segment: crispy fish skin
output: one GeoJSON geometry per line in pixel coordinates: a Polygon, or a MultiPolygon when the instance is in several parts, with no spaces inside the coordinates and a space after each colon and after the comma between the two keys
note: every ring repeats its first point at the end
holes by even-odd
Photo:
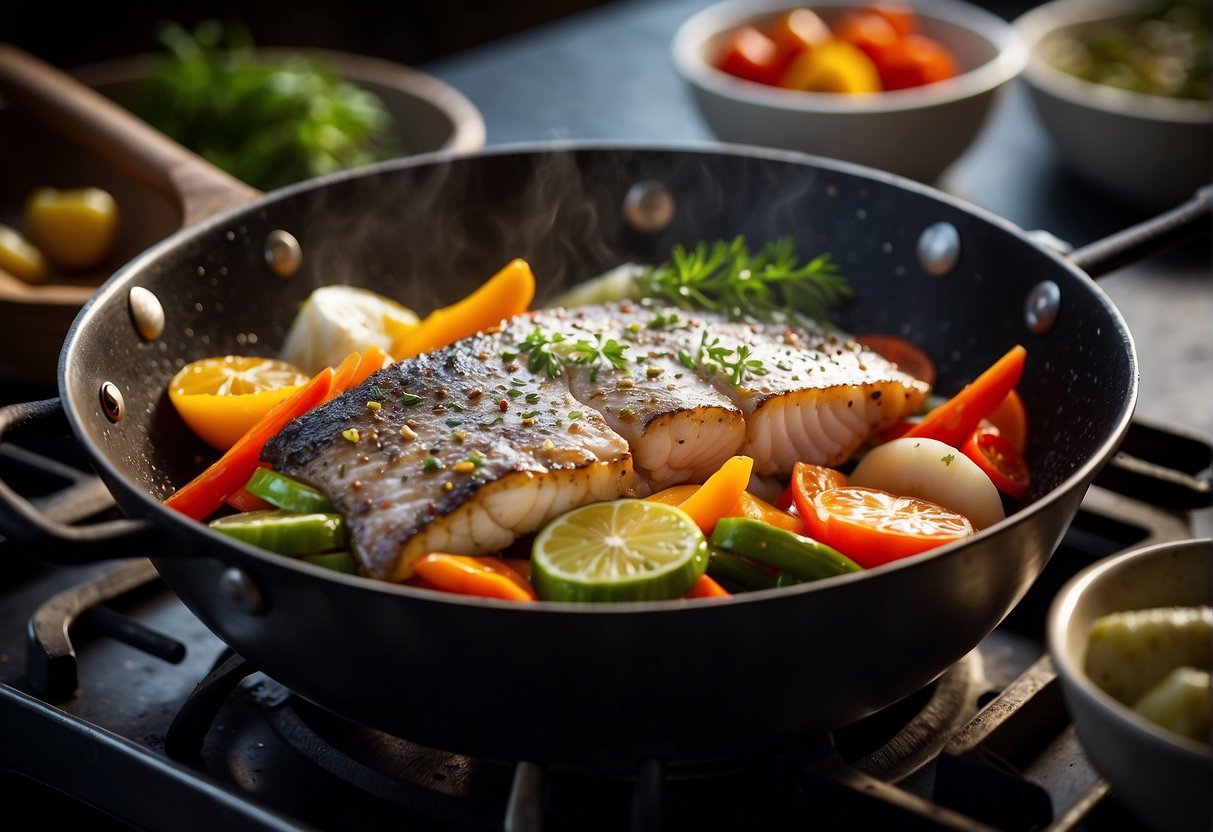
{"type": "Polygon", "coordinates": [[[619,304],[532,313],[502,322],[501,328],[389,366],[352,391],[293,422],[263,448],[262,460],[323,490],[347,518],[353,550],[370,576],[399,581],[411,577],[413,561],[430,551],[483,555],[499,551],[561,513],[578,505],[703,479],[738,451],[754,457],[757,476],[787,476],[796,460],[838,466],[875,433],[918,408],[929,389],[870,350],[826,330],[728,322],[718,315],[624,302],[619,304]],[[530,336],[561,345],[563,358],[554,368],[531,363],[534,353],[524,346],[530,336]],[[614,339],[620,366],[574,347],[579,343],[601,346],[614,339]]]}
{"type": "Polygon", "coordinates": [[[475,555],[498,551],[560,513],[581,504],[620,497],[634,489],[632,458],[626,442],[608,428],[598,413],[583,407],[571,396],[563,379],[531,374],[524,367],[501,359],[501,334],[475,337],[449,348],[390,365],[350,392],[293,422],[266,444],[261,456],[278,470],[321,488],[346,517],[353,549],[369,576],[398,581],[411,577],[414,560],[433,550],[475,555]]]}

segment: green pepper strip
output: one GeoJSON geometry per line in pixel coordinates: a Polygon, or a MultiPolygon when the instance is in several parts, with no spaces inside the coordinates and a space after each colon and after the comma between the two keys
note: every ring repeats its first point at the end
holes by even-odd
{"type": "Polygon", "coordinates": [[[848,573],[861,571],[862,567],[832,548],[811,539],[751,518],[724,518],[718,522],[709,540],[712,546],[770,565],[804,581],[812,581],[848,573]]]}
{"type": "Polygon", "coordinates": [[[715,547],[710,547],[710,557],[707,573],[722,584],[740,591],[755,591],[775,587],[775,578],[763,569],[739,556],[715,547]]]}
{"type": "Polygon", "coordinates": [[[329,498],[314,488],[278,472],[268,469],[258,468],[245,486],[246,490],[279,508],[296,513],[334,512],[335,508],[329,498]]]}

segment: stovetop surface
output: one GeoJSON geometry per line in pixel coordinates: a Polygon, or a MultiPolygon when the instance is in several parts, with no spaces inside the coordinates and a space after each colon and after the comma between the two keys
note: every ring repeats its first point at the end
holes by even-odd
{"type": "MultiPolygon", "coordinates": [[[[1095,486],[1065,540],[1029,594],[979,648],[927,691],[816,744],[793,746],[760,760],[737,761],[718,769],[668,767],[624,779],[522,768],[515,763],[477,760],[419,746],[348,723],[299,699],[267,677],[244,665],[159,581],[150,563],[139,558],[78,567],[46,567],[11,542],[0,543],[0,726],[23,733],[0,753],[0,767],[21,771],[120,816],[95,828],[212,828],[218,817],[232,829],[344,829],[352,811],[364,822],[383,821],[417,829],[524,829],[534,811],[547,829],[683,828],[714,829],[853,828],[858,817],[899,829],[908,824],[932,829],[1039,828],[1095,830],[1133,828],[1086,759],[1068,723],[1042,646],[1044,611],[1060,585],[1082,566],[1123,548],[1192,536],[1188,518],[1095,486]],[[231,666],[220,703],[195,726],[178,716],[201,679],[231,666]],[[30,641],[30,630],[68,633],[75,661],[45,661],[42,641],[30,641]],[[972,717],[984,706],[998,715],[999,732],[973,739],[972,717]],[[923,731],[916,723],[943,699],[956,701],[941,723],[923,731]],[[73,609],[83,586],[103,600],[84,613],[73,609]],[[1015,772],[988,783],[990,758],[1015,772]],[[519,792],[541,807],[518,810],[519,792]],[[661,826],[647,826],[656,812],[661,826]]],[[[97,823],[96,812],[12,774],[0,778],[0,816],[17,828],[55,816],[97,823]]],[[[0,470],[22,465],[24,449],[0,452],[0,470]]],[[[56,510],[54,484],[45,498],[44,507],[56,510]]],[[[58,455],[71,464],[75,451],[70,446],[58,455]]]]}

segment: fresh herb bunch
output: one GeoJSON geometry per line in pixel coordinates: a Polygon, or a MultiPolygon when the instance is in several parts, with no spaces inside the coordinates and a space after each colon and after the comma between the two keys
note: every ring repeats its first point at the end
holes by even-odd
{"type": "Polygon", "coordinates": [[[852,296],[852,291],[827,253],[801,265],[794,249],[794,241],[789,236],[770,243],[752,255],[744,237],[739,236],[730,242],[701,243],[689,250],[681,246],[675,246],[670,261],[634,277],[641,295],[665,300],[686,309],[703,309],[718,312],[737,320],[805,322],[827,320],[830,310],[852,296]]]}
{"type": "Polygon", "coordinates": [[[270,63],[255,56],[249,34],[238,26],[225,27],[213,20],[201,23],[192,34],[175,23],[163,23],[157,36],[168,52],[156,60],[141,83],[135,110],[144,119],[186,147],[250,185],[267,190],[320,175],[390,157],[402,152],[390,115],[380,98],[341,79],[335,70],[320,61],[301,55],[270,63]]]}

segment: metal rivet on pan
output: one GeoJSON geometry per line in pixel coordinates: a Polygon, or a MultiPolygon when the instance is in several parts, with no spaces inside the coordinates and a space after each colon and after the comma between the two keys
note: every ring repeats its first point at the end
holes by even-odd
{"type": "Polygon", "coordinates": [[[145,288],[136,286],[132,288],[128,294],[128,303],[131,315],[137,330],[142,338],[146,341],[154,341],[162,334],[165,324],[165,314],[162,306],[155,294],[145,288]]]}
{"type": "Polygon", "coordinates": [[[941,276],[947,274],[955,267],[960,255],[960,234],[955,226],[947,222],[938,222],[925,229],[920,236],[917,249],[917,255],[921,266],[932,276],[941,276]]]}
{"type": "Polygon", "coordinates": [[[625,219],[635,230],[646,233],[654,233],[664,230],[673,220],[675,213],[675,200],[667,187],[659,181],[645,180],[636,183],[629,189],[624,199],[623,214],[625,219]]]}
{"type": "Polygon", "coordinates": [[[1061,297],[1061,291],[1058,285],[1052,280],[1047,280],[1039,283],[1030,291],[1026,299],[1024,309],[1025,321],[1028,327],[1034,334],[1043,335],[1051,331],[1059,313],[1061,297]]]}
{"type": "Polygon", "coordinates": [[[105,415],[111,422],[115,423],[121,420],[125,414],[125,405],[123,396],[117,385],[107,381],[101,385],[99,393],[100,404],[105,415]]]}
{"type": "Polygon", "coordinates": [[[225,569],[220,578],[220,587],[225,596],[241,611],[247,614],[254,615],[259,614],[263,608],[263,596],[258,586],[247,573],[236,567],[230,567],[225,569]]]}
{"type": "Polygon", "coordinates": [[[294,236],[288,232],[280,229],[271,232],[267,235],[264,252],[266,263],[274,273],[281,277],[292,277],[298,270],[302,261],[302,252],[300,244],[294,236]]]}

